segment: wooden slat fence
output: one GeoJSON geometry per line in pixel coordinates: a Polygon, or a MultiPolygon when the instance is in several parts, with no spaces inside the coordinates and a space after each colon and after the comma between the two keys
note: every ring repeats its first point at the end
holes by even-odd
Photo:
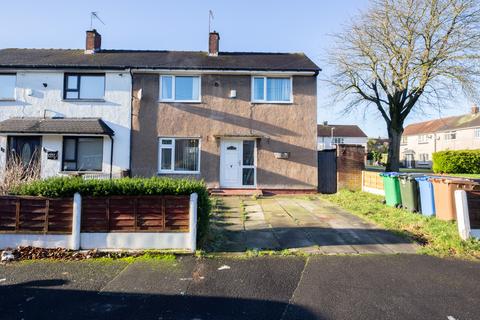
{"type": "Polygon", "coordinates": [[[384,189],[382,177],[379,174],[379,172],[369,171],[363,171],[363,186],[365,187],[382,190],[384,189]]]}
{"type": "Polygon", "coordinates": [[[73,202],[73,198],[49,198],[37,197],[15,196],[2,196],[0,199],[0,232],[27,233],[71,233],[72,228],[73,202]]]}
{"type": "Polygon", "coordinates": [[[480,229],[480,191],[467,191],[467,197],[469,213],[470,221],[470,225],[471,229],[480,229]]]}
{"type": "Polygon", "coordinates": [[[82,213],[81,232],[189,232],[189,196],[111,196],[109,197],[82,197],[82,213]]]}

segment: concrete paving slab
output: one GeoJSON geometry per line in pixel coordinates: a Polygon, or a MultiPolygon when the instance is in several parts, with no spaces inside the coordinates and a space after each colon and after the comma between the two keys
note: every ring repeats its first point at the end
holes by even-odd
{"type": "Polygon", "coordinates": [[[282,248],[272,231],[268,230],[269,231],[247,231],[245,235],[245,242],[247,249],[268,250],[278,250],[282,248]]]}

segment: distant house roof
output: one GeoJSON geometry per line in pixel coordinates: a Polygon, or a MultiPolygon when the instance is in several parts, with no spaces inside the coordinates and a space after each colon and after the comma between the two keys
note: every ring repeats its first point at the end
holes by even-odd
{"type": "Polygon", "coordinates": [[[0,122],[0,133],[17,133],[40,134],[82,134],[105,135],[114,136],[114,131],[102,120],[98,118],[63,118],[59,119],[53,118],[11,118],[0,122]]]}
{"type": "Polygon", "coordinates": [[[152,51],[130,50],[101,50],[93,54],[85,54],[84,50],[52,49],[19,49],[11,48],[0,50],[0,69],[13,68],[64,68],[107,69],[121,69],[134,68],[143,69],[216,70],[276,71],[304,71],[318,73],[321,69],[303,53],[269,53],[247,52],[221,52],[216,56],[209,56],[208,52],[194,51],[152,51]]]}
{"type": "Polygon", "coordinates": [[[469,114],[427,121],[408,125],[404,130],[403,135],[416,135],[424,133],[432,133],[437,132],[454,130],[473,127],[480,127],[480,112],[475,114],[469,114]]]}
{"type": "Polygon", "coordinates": [[[329,125],[317,125],[317,137],[330,137],[332,133],[330,128],[335,128],[333,134],[334,136],[341,137],[368,137],[357,125],[337,125],[331,124],[329,125]]]}

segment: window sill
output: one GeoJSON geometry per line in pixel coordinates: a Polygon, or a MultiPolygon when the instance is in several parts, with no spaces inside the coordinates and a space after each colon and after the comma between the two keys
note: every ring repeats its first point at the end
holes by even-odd
{"type": "Polygon", "coordinates": [[[200,104],[203,102],[200,100],[191,101],[189,100],[160,100],[157,102],[162,103],[179,103],[196,104],[200,104]]]}
{"type": "Polygon", "coordinates": [[[16,99],[12,98],[13,99],[3,98],[5,99],[0,99],[0,102],[13,102],[18,101],[16,99]]]}
{"type": "Polygon", "coordinates": [[[60,174],[73,175],[92,174],[105,173],[101,170],[98,171],[61,171],[59,172],[60,174]]]}
{"type": "Polygon", "coordinates": [[[251,101],[252,104],[278,104],[289,105],[293,104],[293,101],[251,101]]]}
{"type": "Polygon", "coordinates": [[[85,102],[97,102],[102,103],[107,101],[103,99],[62,99],[62,101],[67,102],[76,102],[80,103],[85,102]]]}
{"type": "Polygon", "coordinates": [[[429,142],[418,142],[418,144],[429,144],[429,142]]]}
{"type": "Polygon", "coordinates": [[[196,175],[200,174],[200,171],[160,171],[162,172],[157,172],[157,175],[173,175],[177,174],[184,175],[196,175]]]}

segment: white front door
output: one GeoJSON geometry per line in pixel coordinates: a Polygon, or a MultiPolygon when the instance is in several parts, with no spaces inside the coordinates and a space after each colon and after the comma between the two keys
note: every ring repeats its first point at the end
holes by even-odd
{"type": "Polygon", "coordinates": [[[413,166],[412,161],[413,163],[413,155],[411,154],[407,154],[406,157],[406,168],[412,168],[413,166]]]}
{"type": "Polygon", "coordinates": [[[226,188],[242,188],[255,187],[256,181],[256,145],[254,140],[222,140],[221,143],[220,168],[220,186],[226,188]]]}

